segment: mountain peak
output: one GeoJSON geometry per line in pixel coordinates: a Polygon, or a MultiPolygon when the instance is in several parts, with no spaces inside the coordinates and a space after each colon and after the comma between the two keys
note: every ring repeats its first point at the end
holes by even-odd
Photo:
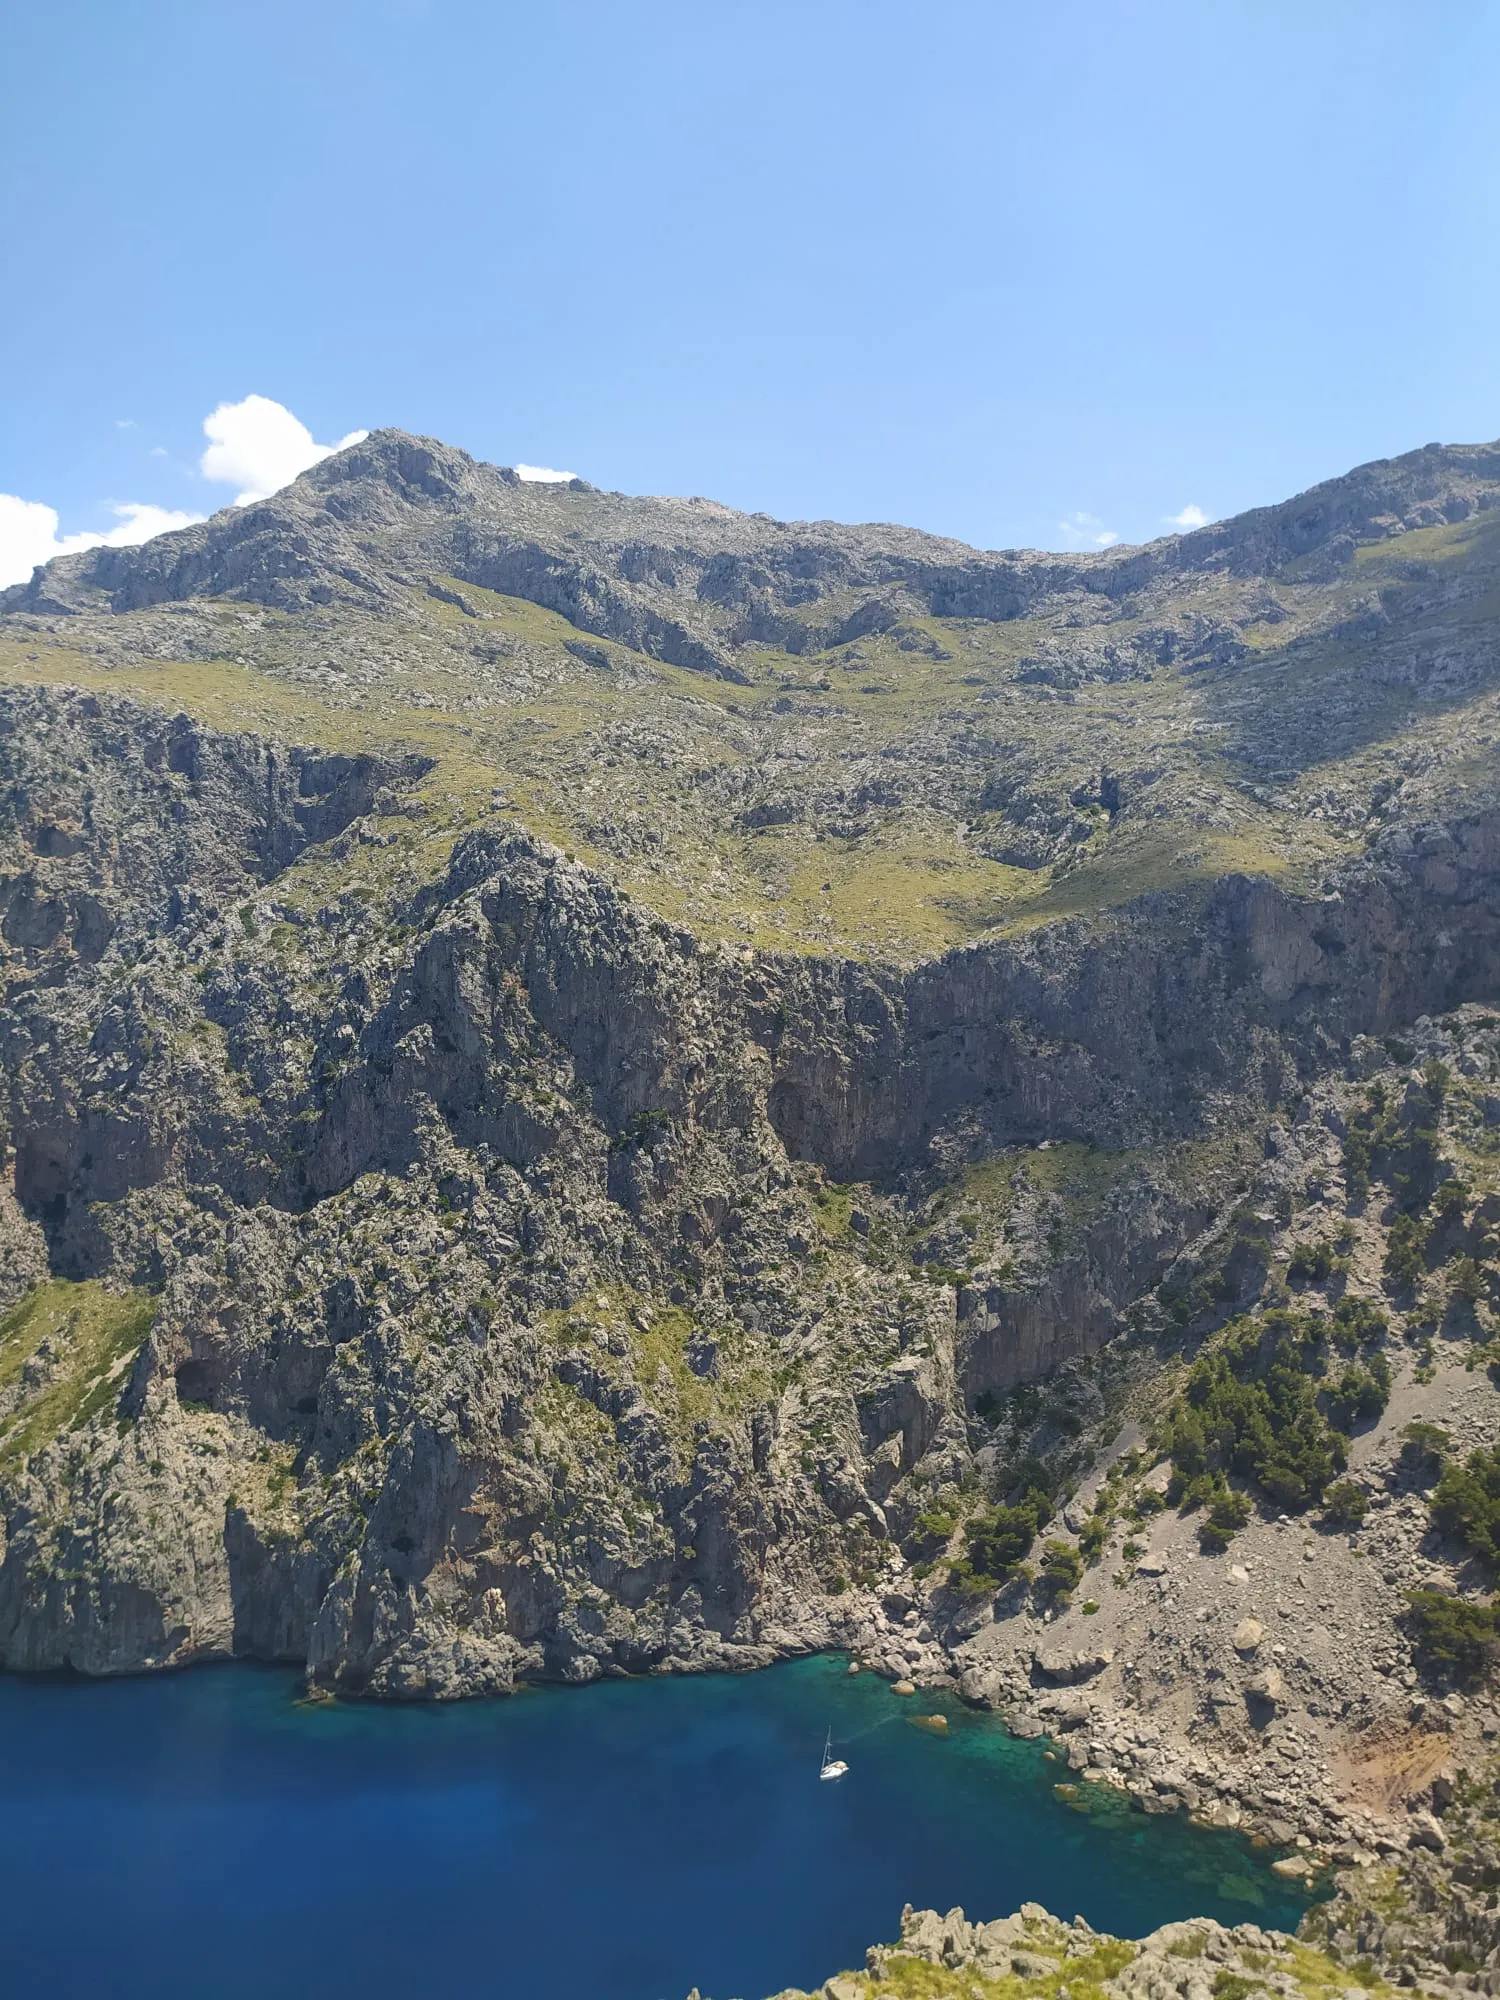
{"type": "Polygon", "coordinates": [[[897,525],[781,522],[707,500],[635,497],[598,491],[583,480],[537,484],[440,441],[385,427],[334,453],[269,498],[134,548],[102,548],[57,560],[0,598],[0,612],[125,612],[200,598],[227,598],[292,612],[340,604],[378,615],[403,614],[412,585],[468,583],[556,611],[583,630],[668,662],[735,679],[742,647],[834,645],[910,617],[963,617],[1003,623],[1068,605],[1089,623],[1120,616],[1126,602],[1191,593],[1216,574],[1243,583],[1297,573],[1305,581],[1332,580],[1363,545],[1463,519],[1500,501],[1500,445],[1426,446],[1397,458],[1374,461],[1284,502],[1149,544],[1081,555],[982,550],[897,525]]]}

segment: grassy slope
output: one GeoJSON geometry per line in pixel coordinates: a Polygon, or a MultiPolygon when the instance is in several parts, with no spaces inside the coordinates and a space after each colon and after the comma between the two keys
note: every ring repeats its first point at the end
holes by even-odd
{"type": "MultiPolygon", "coordinates": [[[[516,817],[705,936],[766,948],[908,958],[1241,871],[1311,884],[1396,812],[1488,796],[1493,789],[1500,667],[1484,638],[1500,611],[1500,519],[1487,515],[1369,546],[1332,586],[1278,580],[1275,622],[1240,624],[1252,656],[1218,668],[1160,667],[1149,677],[1057,689],[1018,678],[1035,651],[1072,642],[1066,620],[924,620],[817,655],[745,650],[746,686],[714,681],[592,640],[590,660],[566,652],[574,627],[532,604],[461,585],[474,616],[412,590],[409,616],[392,624],[345,613],[288,615],[207,602],[172,620],[155,613],[60,621],[52,631],[0,626],[0,681],[60,681],[127,692],[214,725],[347,749],[419,749],[437,761],[416,794],[422,816],[396,843],[302,863],[299,895],[401,888],[439,872],[457,835],[498,816],[516,817]],[[1037,868],[986,858],[1008,821],[981,793],[1010,785],[1061,810],[1104,767],[1123,776],[1123,809],[1081,808],[1062,858],[1037,868]],[[787,817],[757,828],[743,807],[781,800],[787,817]]],[[[1209,578],[1192,584],[1194,612],[1210,618],[1228,588],[1209,578]]],[[[1128,607],[1099,633],[1118,645],[1151,620],[1128,607]]]]}
{"type": "Polygon", "coordinates": [[[112,1293],[96,1282],[74,1283],[58,1278],[35,1288],[0,1320],[0,1397],[9,1408],[0,1419],[0,1467],[12,1465],[68,1430],[80,1429],[119,1395],[129,1366],[151,1327],[155,1303],[141,1295],[112,1293]],[[34,1388],[26,1383],[26,1370],[38,1358],[40,1379],[34,1388]]]}

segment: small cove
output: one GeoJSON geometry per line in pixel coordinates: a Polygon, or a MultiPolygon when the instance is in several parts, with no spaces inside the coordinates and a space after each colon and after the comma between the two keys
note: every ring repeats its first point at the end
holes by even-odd
{"type": "Polygon", "coordinates": [[[819,1657],[749,1676],[643,1680],[444,1707],[298,1706],[293,1673],[236,1666],[107,1684],[0,1679],[0,1888],[9,1992],[163,2000],[213,1993],[217,2000],[488,1996],[512,2000],[681,2000],[693,1983],[721,2000],[814,1983],[896,1933],[903,1901],[999,1917],[1028,1899],[1129,1936],[1193,1913],[1293,1928],[1306,1902],[1238,1839],[1119,1809],[1080,1811],[1054,1796],[1061,1766],[953,1701],[896,1698],[882,1681],[819,1657]],[[852,1770],[836,1785],[816,1781],[826,1728],[852,1770]],[[913,1726],[914,1713],[947,1713],[946,1736],[913,1726]]]}

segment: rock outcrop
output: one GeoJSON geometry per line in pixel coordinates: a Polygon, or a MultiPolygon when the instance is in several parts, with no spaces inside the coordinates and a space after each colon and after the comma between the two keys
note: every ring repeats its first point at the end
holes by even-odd
{"type": "MultiPolygon", "coordinates": [[[[903,1910],[899,1942],[871,1947],[866,1968],[832,1975],[816,1992],[828,2000],[868,2000],[909,1991],[959,2000],[1001,1992],[1038,2000],[1078,1988],[1111,1996],[1111,2000],[1210,2000],[1210,1996],[1254,1991],[1287,1996],[1287,2000],[1316,2000],[1341,1978],[1335,1963],[1283,1933],[1250,1924],[1227,1928],[1205,1918],[1170,1924],[1135,1942],[1095,1932],[1080,1917],[1067,1924],[1032,1903],[1014,1915],[991,1921],[970,1921],[962,1911],[903,1910]]],[[[774,2000],[812,2000],[810,1996],[789,1988],[774,2000]]],[[[1372,1979],[1367,1991],[1390,1992],[1385,1982],[1372,1979]]]]}

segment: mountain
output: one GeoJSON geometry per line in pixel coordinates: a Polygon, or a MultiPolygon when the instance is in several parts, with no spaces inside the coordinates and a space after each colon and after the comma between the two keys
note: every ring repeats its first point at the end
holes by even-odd
{"type": "Polygon", "coordinates": [[[700,501],[653,501],[529,483],[426,440],[378,431],[267,501],[131,550],[102,549],[57,561],[0,599],[12,646],[30,634],[114,668],[156,663],[140,688],[199,713],[209,680],[224,695],[228,662],[252,670],[241,712],[261,727],[322,741],[446,750],[450,793],[474,821],[497,784],[528,821],[672,917],[729,940],[910,959],[994,931],[1240,870],[1312,880],[1319,867],[1361,851],[1383,825],[1476,780],[1469,748],[1492,684],[1499,447],[1431,448],[1335,480],[1291,503],[1138,549],[1089,556],[987,555],[903,529],[786,525],[700,501]]]}
{"type": "Polygon", "coordinates": [[[1484,1756],[1500,1399],[1488,1372],[1500,1333],[1500,797],[1500,446],[1427,447],[1197,533],[1086,557],[980,552],[898,527],[783,523],[714,505],[530,484],[438,443],[386,431],[332,456],[275,497],[145,545],[59,559],[0,599],[0,1057],[8,1173],[0,1190],[0,1662],[107,1674],[230,1656],[298,1661],[317,1691],[428,1699],[627,1672],[749,1666],[840,1644],[894,1680],[950,1682],[1136,1796],[1333,1857],[1432,1842],[1459,1763],[1484,1756]]]}

